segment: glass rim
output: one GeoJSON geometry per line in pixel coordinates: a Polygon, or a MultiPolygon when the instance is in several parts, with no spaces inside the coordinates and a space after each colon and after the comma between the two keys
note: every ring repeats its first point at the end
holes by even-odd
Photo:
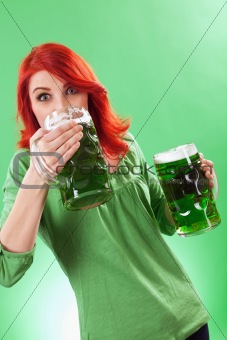
{"type": "Polygon", "coordinates": [[[47,116],[50,115],[60,112],[63,112],[64,114],[65,109],[67,112],[67,110],[75,112],[82,111],[87,111],[88,113],[88,109],[86,109],[86,108],[82,106],[71,105],[68,105],[61,107],[57,109],[55,109],[48,114],[47,116]]]}
{"type": "Polygon", "coordinates": [[[186,158],[187,159],[189,160],[190,158],[189,157],[194,155],[197,153],[198,153],[195,143],[185,143],[173,148],[171,148],[165,151],[157,153],[153,156],[153,159],[155,164],[159,164],[168,163],[181,160],[186,158]]]}
{"type": "Polygon", "coordinates": [[[48,114],[44,120],[44,128],[48,130],[51,130],[65,123],[69,122],[69,120],[74,120],[78,123],[89,123],[91,119],[91,116],[88,110],[82,106],[65,106],[55,110],[48,114]],[[79,111],[83,115],[79,116],[78,116],[79,111]]]}

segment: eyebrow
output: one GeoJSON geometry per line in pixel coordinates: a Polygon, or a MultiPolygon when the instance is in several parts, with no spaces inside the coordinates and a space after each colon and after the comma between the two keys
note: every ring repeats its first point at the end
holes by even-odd
{"type": "MultiPolygon", "coordinates": [[[[40,90],[41,89],[42,90],[51,91],[51,89],[46,87],[38,87],[34,89],[33,92],[33,94],[36,90],[40,90]]],[[[71,84],[68,83],[64,84],[63,88],[64,88],[70,85],[71,84]]]]}
{"type": "Polygon", "coordinates": [[[40,89],[50,91],[50,88],[44,87],[38,87],[34,89],[33,92],[34,94],[35,91],[40,89]]]}

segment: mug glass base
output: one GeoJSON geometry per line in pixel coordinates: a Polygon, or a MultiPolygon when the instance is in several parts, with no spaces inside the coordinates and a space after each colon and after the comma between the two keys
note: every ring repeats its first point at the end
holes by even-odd
{"type": "Polygon", "coordinates": [[[96,207],[104,203],[112,198],[113,194],[113,192],[109,189],[104,189],[100,190],[95,190],[83,193],[78,194],[76,193],[74,197],[67,198],[64,194],[63,192],[62,194],[62,198],[63,204],[65,209],[73,211],[81,210],[85,210],[96,207]]]}
{"type": "Polygon", "coordinates": [[[218,222],[212,225],[207,227],[208,228],[204,228],[196,231],[192,231],[186,232],[188,231],[181,232],[179,227],[178,231],[177,229],[177,234],[182,237],[187,237],[200,235],[210,231],[216,228],[221,222],[221,220],[218,221],[218,222]]]}

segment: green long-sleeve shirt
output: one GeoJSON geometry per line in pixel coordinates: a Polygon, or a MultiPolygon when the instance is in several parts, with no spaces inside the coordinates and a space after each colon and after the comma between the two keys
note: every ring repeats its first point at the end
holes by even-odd
{"type": "MultiPolygon", "coordinates": [[[[130,149],[126,156],[121,160],[119,170],[124,174],[116,173],[110,175],[114,194],[110,200],[101,206],[84,211],[68,211],[63,208],[59,189],[49,189],[39,228],[39,235],[48,247],[52,250],[64,272],[67,276],[75,293],[78,305],[80,328],[82,340],[166,340],[183,340],[193,333],[209,320],[209,316],[202,304],[189,278],[179,262],[166,243],[161,234],[174,235],[175,229],[168,221],[164,212],[165,197],[157,179],[150,171],[146,171],[146,163],[142,152],[137,142],[132,143],[134,137],[130,133],[125,140],[130,144],[130,149]]],[[[26,253],[17,253],[9,252],[1,247],[0,258],[0,283],[7,287],[16,283],[25,273],[32,263],[36,246],[26,253]]],[[[4,184],[4,207],[1,218],[0,227],[4,223],[14,203],[18,188],[14,180],[22,181],[30,163],[29,154],[21,159],[18,173],[13,164],[14,156],[10,164],[6,180],[4,184]]],[[[16,154],[26,151],[28,149],[19,149],[16,154]]],[[[36,202],[31,202],[33,210],[36,202]]]]}

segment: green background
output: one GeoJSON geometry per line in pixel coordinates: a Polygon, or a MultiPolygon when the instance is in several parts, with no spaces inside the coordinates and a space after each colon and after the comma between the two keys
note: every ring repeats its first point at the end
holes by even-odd
{"type": "MultiPolygon", "coordinates": [[[[183,239],[176,235],[165,238],[189,274],[199,295],[212,318],[209,323],[211,340],[227,339],[227,268],[226,264],[227,252],[226,244],[227,234],[226,224],[227,220],[226,197],[227,97],[227,4],[217,16],[226,1],[196,0],[187,1],[119,0],[48,1],[41,0],[34,2],[26,0],[15,1],[5,0],[0,4],[0,33],[1,58],[0,67],[0,96],[1,160],[0,183],[2,188],[5,178],[8,164],[15,150],[15,144],[18,139],[18,129],[15,123],[16,99],[15,92],[18,66],[22,58],[30,52],[32,46],[46,42],[55,42],[62,43],[73,49],[89,62],[101,81],[108,88],[110,101],[115,109],[121,116],[132,116],[131,132],[135,135],[143,150],[148,162],[152,165],[152,155],[156,153],[184,143],[194,142],[206,158],[214,162],[219,181],[219,193],[217,206],[222,219],[221,225],[209,233],[195,237],[183,239]]],[[[33,265],[22,279],[10,289],[0,287],[1,314],[0,319],[0,339],[11,340],[49,339],[62,340],[79,339],[79,329],[76,300],[67,279],[47,247],[38,238],[36,253],[33,265]]],[[[0,197],[0,208],[2,209],[3,194],[1,190],[0,197]]],[[[31,202],[31,207],[35,209],[35,202],[31,202]]]]}

